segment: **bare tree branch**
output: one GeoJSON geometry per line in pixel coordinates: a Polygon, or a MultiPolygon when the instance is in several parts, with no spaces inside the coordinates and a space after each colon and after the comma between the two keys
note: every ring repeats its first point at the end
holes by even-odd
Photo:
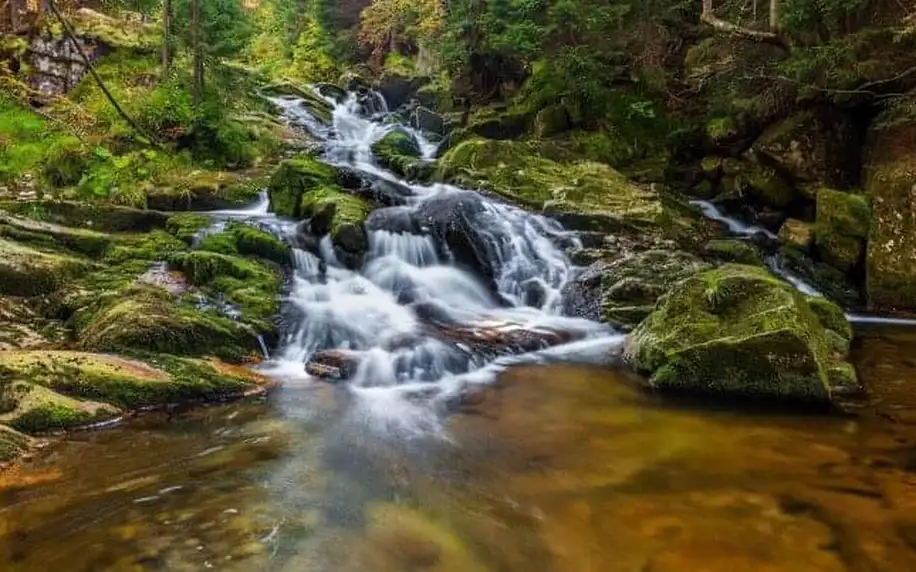
{"type": "Polygon", "coordinates": [[[703,7],[701,17],[701,21],[718,31],[762,42],[774,43],[783,47],[787,47],[783,38],[777,33],[770,31],[762,31],[740,26],[717,17],[714,13],[713,0],[703,0],[703,7]]]}

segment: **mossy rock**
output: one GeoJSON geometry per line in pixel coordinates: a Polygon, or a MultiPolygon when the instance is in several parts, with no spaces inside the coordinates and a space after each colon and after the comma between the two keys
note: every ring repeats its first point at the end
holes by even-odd
{"type": "Polygon", "coordinates": [[[249,326],[213,312],[203,311],[188,303],[179,303],[163,288],[135,286],[114,296],[101,299],[95,308],[87,308],[79,318],[79,323],[84,324],[77,332],[79,348],[91,351],[145,351],[178,355],[201,356],[212,355],[231,362],[249,361],[260,349],[256,331],[249,326]]]}
{"type": "Polygon", "coordinates": [[[638,370],[650,375],[650,383],[656,388],[728,396],[761,397],[825,403],[832,397],[828,370],[839,363],[828,340],[827,329],[818,316],[827,312],[821,306],[816,312],[806,297],[762,268],[730,264],[692,276],[681,282],[661,301],[656,309],[628,338],[625,349],[626,360],[638,370]]]}
{"type": "Polygon", "coordinates": [[[169,355],[139,354],[129,358],[112,355],[70,351],[16,351],[0,353],[0,383],[5,383],[12,396],[0,420],[28,433],[35,433],[55,429],[67,429],[112,418],[125,410],[197,401],[216,401],[239,396],[268,384],[266,379],[248,369],[224,364],[218,361],[182,358],[169,355]]]}
{"type": "Polygon", "coordinates": [[[751,265],[763,265],[763,256],[759,248],[753,244],[746,241],[734,239],[717,239],[708,242],[704,248],[704,253],[708,256],[718,261],[729,262],[751,265]]]}
{"type": "Polygon", "coordinates": [[[309,218],[312,232],[320,236],[329,235],[335,248],[335,253],[344,266],[357,267],[361,264],[362,258],[368,248],[368,236],[363,224],[371,211],[371,204],[362,198],[332,187],[327,187],[310,191],[303,196],[300,211],[303,217],[309,218]]]}
{"type": "Polygon", "coordinates": [[[55,320],[46,318],[48,303],[41,299],[33,300],[16,297],[0,296],[0,351],[38,347],[47,347],[64,342],[67,334],[62,324],[55,320]]]}
{"type": "Polygon", "coordinates": [[[89,264],[77,258],[63,254],[44,252],[5,240],[0,239],[0,295],[33,296],[48,294],[58,289],[71,278],[87,269],[89,264]]]}
{"type": "Polygon", "coordinates": [[[300,218],[301,212],[301,204],[305,193],[318,188],[336,187],[340,181],[340,174],[332,167],[319,161],[312,157],[303,157],[295,159],[291,159],[281,163],[270,179],[268,186],[270,202],[272,211],[281,216],[296,218],[300,218]]]}
{"type": "Polygon", "coordinates": [[[723,180],[723,190],[736,198],[749,197],[761,204],[778,209],[783,209],[789,206],[798,199],[799,194],[790,182],[789,182],[773,168],[758,164],[745,162],[741,164],[741,168],[737,175],[731,175],[727,173],[723,180]]]}
{"type": "Polygon", "coordinates": [[[873,208],[867,250],[867,289],[869,306],[877,311],[916,310],[916,202],[912,199],[916,184],[916,120],[904,120],[897,125],[874,131],[871,136],[866,163],[866,192],[873,208]]]}
{"type": "Polygon", "coordinates": [[[594,162],[557,162],[537,156],[537,148],[522,142],[473,139],[460,143],[440,159],[437,178],[473,187],[482,187],[517,203],[542,210],[559,218],[573,227],[590,230],[615,230],[621,227],[655,226],[662,211],[661,201],[655,192],[633,185],[620,173],[606,165],[594,162]]]}
{"type": "Polygon", "coordinates": [[[561,105],[553,105],[540,110],[536,114],[534,121],[533,131],[535,136],[542,138],[551,137],[560,134],[569,130],[572,126],[571,118],[565,107],[561,105]]]}
{"type": "Polygon", "coordinates": [[[230,255],[241,255],[264,259],[280,265],[288,265],[292,262],[290,248],[278,238],[269,232],[244,223],[232,222],[221,232],[204,237],[197,246],[198,249],[230,255]]]}
{"type": "Polygon", "coordinates": [[[803,252],[808,252],[813,242],[814,236],[814,226],[810,223],[796,219],[790,218],[781,226],[778,235],[780,242],[784,245],[788,247],[797,249],[803,252]]]}
{"type": "Polygon", "coordinates": [[[379,164],[403,176],[412,176],[418,171],[421,164],[421,150],[418,142],[411,134],[401,129],[393,129],[372,146],[372,151],[379,164]]]}
{"type": "Polygon", "coordinates": [[[34,446],[34,441],[29,437],[7,426],[0,424],[0,463],[5,463],[13,461],[29,451],[34,446]]]}
{"type": "Polygon", "coordinates": [[[119,232],[130,231],[143,232],[164,227],[170,215],[154,210],[144,210],[98,202],[87,202],[44,200],[42,201],[8,201],[0,203],[0,209],[30,219],[62,225],[67,227],[86,228],[102,232],[119,232]]]}
{"type": "Polygon", "coordinates": [[[209,227],[213,222],[212,218],[206,215],[194,213],[182,213],[169,218],[166,223],[166,228],[171,234],[180,239],[187,244],[192,244],[196,236],[202,231],[209,227]]]}
{"type": "Polygon", "coordinates": [[[143,52],[153,52],[161,45],[161,35],[158,27],[154,24],[145,22],[138,14],[133,17],[126,16],[117,18],[97,12],[88,8],[81,8],[69,16],[71,24],[78,37],[86,38],[95,40],[113,48],[126,49],[143,52]]]}
{"type": "Polygon", "coordinates": [[[57,250],[62,247],[68,250],[94,258],[100,258],[114,240],[111,235],[90,230],[71,228],[63,226],[20,217],[14,217],[0,213],[0,237],[27,244],[40,248],[57,250]]]}
{"type": "Polygon", "coordinates": [[[254,203],[258,198],[259,193],[266,184],[266,179],[250,178],[233,173],[217,171],[193,171],[146,189],[146,203],[148,208],[163,211],[207,211],[243,207],[254,203]]]}
{"type": "Polygon", "coordinates": [[[858,177],[858,164],[860,152],[858,131],[851,117],[829,109],[818,108],[799,112],[769,127],[754,143],[752,152],[791,176],[794,180],[821,184],[845,186],[855,182],[858,177]]]}
{"type": "Polygon", "coordinates": [[[468,123],[464,128],[468,134],[488,139],[503,140],[513,140],[524,136],[531,128],[534,118],[534,112],[528,109],[499,109],[492,107],[484,107],[475,111],[469,118],[468,123]]]}
{"type": "Polygon", "coordinates": [[[871,209],[865,196],[824,188],[818,191],[815,229],[814,229],[816,245],[824,260],[841,271],[848,272],[858,265],[863,256],[871,222],[871,209]]]}
{"type": "Polygon", "coordinates": [[[282,278],[276,269],[258,261],[217,252],[203,251],[173,253],[169,258],[170,266],[182,271],[193,285],[200,287],[207,293],[233,304],[240,313],[238,319],[263,333],[273,330],[272,319],[279,311],[278,297],[282,286],[282,278]]]}

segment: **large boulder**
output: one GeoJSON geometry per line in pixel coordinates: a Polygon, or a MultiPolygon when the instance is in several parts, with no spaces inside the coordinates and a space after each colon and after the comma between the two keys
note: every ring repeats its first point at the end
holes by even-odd
{"type": "Polygon", "coordinates": [[[301,217],[309,219],[309,227],[312,233],[319,236],[329,235],[334,246],[335,255],[342,264],[351,268],[359,267],[368,248],[368,239],[364,224],[371,210],[371,204],[363,198],[332,187],[326,187],[309,191],[302,196],[300,211],[301,217]]]}
{"type": "Polygon", "coordinates": [[[604,164],[586,161],[576,162],[557,162],[539,156],[536,148],[523,142],[471,139],[460,143],[440,159],[438,178],[471,187],[482,187],[517,203],[539,209],[561,220],[570,227],[585,230],[614,230],[655,225],[662,212],[661,202],[655,191],[632,184],[620,173],[604,164]]]}
{"type": "Polygon", "coordinates": [[[421,87],[429,83],[431,78],[425,77],[408,77],[395,73],[387,72],[380,77],[376,84],[376,88],[380,94],[384,97],[389,109],[395,109],[406,103],[411,96],[421,87]]]}
{"type": "Polygon", "coordinates": [[[865,189],[873,208],[867,250],[867,290],[869,306],[877,311],[916,310],[916,198],[916,113],[910,112],[911,117],[901,111],[897,122],[888,122],[888,127],[872,130],[866,160],[865,189]]]}
{"type": "Polygon", "coordinates": [[[815,242],[823,260],[842,271],[848,272],[858,265],[863,257],[871,221],[871,210],[866,198],[862,195],[823,188],[818,191],[815,230],[815,242]]]}
{"type": "Polygon", "coordinates": [[[203,211],[234,208],[247,206],[257,201],[263,181],[257,179],[251,180],[237,174],[215,171],[195,171],[166,180],[160,185],[149,187],[146,192],[147,208],[162,211],[203,211]]]}
{"type": "Polygon", "coordinates": [[[651,384],[656,388],[728,396],[766,397],[826,403],[837,385],[847,390],[856,384],[844,359],[851,331],[841,309],[823,299],[812,301],[762,268],[742,265],[726,265],[696,275],[681,282],[661,301],[656,309],[630,336],[625,347],[625,357],[634,368],[649,375],[651,384]]]}
{"type": "Polygon", "coordinates": [[[421,149],[415,137],[403,129],[397,128],[392,130],[372,146],[372,150],[378,163],[394,172],[404,176],[415,176],[421,164],[421,149]]]}
{"type": "Polygon", "coordinates": [[[336,187],[346,175],[326,164],[319,161],[313,157],[302,157],[282,162],[270,178],[268,185],[270,204],[272,211],[281,216],[300,218],[302,198],[304,194],[314,189],[329,187],[336,187]]]}
{"type": "Polygon", "coordinates": [[[852,117],[826,109],[813,109],[800,112],[768,128],[757,140],[752,148],[753,153],[766,162],[775,166],[782,172],[789,174],[795,181],[845,188],[855,184],[859,175],[858,171],[860,148],[858,130],[852,117]]]}

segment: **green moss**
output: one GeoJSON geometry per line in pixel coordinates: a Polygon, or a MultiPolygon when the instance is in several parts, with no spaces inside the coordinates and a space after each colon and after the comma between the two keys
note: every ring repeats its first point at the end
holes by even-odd
{"type": "Polygon", "coordinates": [[[738,127],[732,117],[721,117],[711,119],[707,124],[706,132],[709,137],[715,141],[722,141],[733,137],[739,134],[738,127]]]}
{"type": "Polygon", "coordinates": [[[14,460],[26,452],[32,445],[32,441],[29,437],[10,428],[4,425],[0,425],[0,463],[8,462],[14,460]]]}
{"type": "Polygon", "coordinates": [[[161,43],[161,35],[156,25],[150,23],[142,22],[137,19],[116,18],[83,7],[70,15],[71,24],[78,36],[94,39],[115,48],[128,49],[142,51],[155,51],[161,43]]]}
{"type": "Polygon", "coordinates": [[[651,375],[650,380],[656,387],[717,394],[775,397],[809,401],[826,401],[830,396],[827,371],[834,361],[823,325],[806,298],[763,268],[740,265],[726,265],[687,279],[677,285],[659,304],[655,311],[629,337],[625,350],[628,361],[638,369],[651,375]]]}
{"type": "Polygon", "coordinates": [[[271,233],[248,225],[234,223],[225,231],[235,236],[237,243],[237,249],[240,254],[265,259],[283,265],[289,265],[291,260],[290,248],[271,233]]]}
{"type": "Polygon", "coordinates": [[[817,246],[826,262],[843,271],[849,271],[857,265],[863,256],[871,222],[871,211],[865,196],[823,188],[817,193],[817,212],[814,233],[817,246]]]}
{"type": "Polygon", "coordinates": [[[279,215],[296,218],[300,217],[300,207],[305,193],[320,187],[336,187],[338,176],[334,168],[322,163],[311,156],[283,161],[271,177],[268,187],[272,211],[279,215]]]}
{"type": "Polygon", "coordinates": [[[824,297],[808,297],[808,303],[812,310],[817,316],[824,328],[834,331],[842,337],[847,343],[851,341],[853,337],[853,329],[845,315],[844,311],[838,306],[824,297]]]}
{"type": "Polygon", "coordinates": [[[186,244],[164,231],[157,230],[146,234],[125,234],[116,236],[102,260],[109,264],[119,264],[135,262],[154,262],[166,260],[169,255],[185,249],[186,244]]]}
{"type": "Polygon", "coordinates": [[[33,202],[21,201],[12,201],[0,202],[0,209],[29,218],[77,228],[90,228],[97,231],[113,232],[132,231],[147,231],[157,228],[164,228],[169,215],[160,212],[113,205],[107,202],[87,202],[46,200],[33,202]]]}
{"type": "Polygon", "coordinates": [[[376,158],[381,165],[403,176],[411,176],[419,170],[422,164],[420,160],[421,151],[418,143],[412,135],[400,129],[394,129],[373,145],[372,150],[376,158]]]}
{"type": "Polygon", "coordinates": [[[113,239],[112,235],[81,229],[75,229],[52,224],[35,221],[29,219],[7,216],[0,214],[0,236],[21,243],[48,250],[58,250],[62,248],[97,259],[107,250],[113,239]]]}
{"type": "Polygon", "coordinates": [[[794,188],[773,168],[759,165],[754,165],[742,174],[743,181],[754,195],[765,204],[778,208],[784,208],[792,204],[797,195],[794,188]]]}
{"type": "Polygon", "coordinates": [[[169,218],[166,223],[166,229],[173,235],[188,244],[192,243],[195,236],[202,230],[211,225],[212,219],[207,215],[192,213],[182,213],[169,218]]]}
{"type": "Polygon", "coordinates": [[[752,265],[759,265],[763,263],[763,257],[761,251],[754,245],[748,242],[734,239],[716,239],[707,243],[704,249],[705,253],[715,259],[721,261],[752,265]]]}
{"type": "Polygon", "coordinates": [[[26,247],[13,242],[0,239],[0,294],[19,296],[36,296],[50,293],[58,289],[71,278],[86,270],[88,266],[86,262],[77,258],[61,254],[45,252],[26,247]]]}
{"type": "Polygon", "coordinates": [[[329,187],[312,190],[302,197],[301,212],[303,217],[317,218],[322,220],[313,222],[314,229],[314,223],[318,222],[319,229],[315,229],[319,234],[331,234],[333,238],[337,237],[344,226],[361,226],[371,210],[371,206],[364,198],[329,187]]]}
{"type": "Polygon", "coordinates": [[[11,423],[12,429],[32,434],[56,430],[67,429],[90,424],[96,421],[94,415],[56,404],[50,404],[29,410],[11,423]]]}
{"type": "Polygon", "coordinates": [[[95,351],[147,351],[180,355],[213,355],[232,362],[245,361],[259,349],[257,334],[250,327],[214,313],[202,311],[188,304],[177,304],[167,291],[153,287],[135,286],[111,298],[104,298],[79,321],[85,324],[77,333],[80,348],[95,351]]]}
{"type": "Polygon", "coordinates": [[[536,147],[521,142],[472,139],[463,142],[449,151],[440,161],[438,178],[473,187],[483,187],[521,204],[566,216],[568,222],[576,226],[596,228],[609,224],[618,225],[622,223],[640,225],[655,224],[662,211],[661,203],[655,193],[632,184],[622,174],[603,164],[592,162],[557,162],[538,156],[536,147]]]}

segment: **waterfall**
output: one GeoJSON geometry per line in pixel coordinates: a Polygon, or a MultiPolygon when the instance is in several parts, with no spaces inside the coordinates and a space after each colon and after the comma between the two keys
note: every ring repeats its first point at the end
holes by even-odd
{"type": "MultiPolygon", "coordinates": [[[[704,216],[712,220],[722,223],[732,235],[751,237],[762,234],[771,239],[777,239],[776,235],[769,231],[758,226],[748,225],[737,219],[727,215],[715,205],[707,201],[695,200],[690,203],[699,207],[704,216]]],[[[807,282],[789,269],[780,255],[772,254],[765,257],[766,264],[773,273],[783,279],[805,295],[821,297],[824,295],[815,286],[807,282]]],[[[852,324],[871,325],[902,326],[911,327],[916,326],[916,319],[910,319],[858,314],[849,312],[845,315],[852,324]]]]}
{"type": "MultiPolygon", "coordinates": [[[[350,387],[391,408],[391,400],[378,398],[382,389],[413,396],[418,392],[445,396],[469,383],[486,383],[512,363],[536,363],[567,358],[574,362],[606,362],[624,339],[605,325],[561,315],[560,292],[576,272],[562,248],[578,241],[557,222],[452,186],[410,184],[376,164],[371,147],[393,129],[405,129],[417,139],[425,161],[433,157],[438,146],[416,129],[393,123],[379,96],[351,94],[341,103],[333,102],[332,126],[322,124],[295,98],[271,98],[287,120],[307,130],[324,144],[323,159],[329,164],[407,189],[399,206],[382,208],[393,220],[412,221],[410,225],[374,225],[368,232],[369,247],[360,269],[345,268],[337,258],[329,236],[316,237],[319,246],[310,251],[294,248],[295,273],[288,299],[291,326],[280,348],[274,352],[266,371],[292,380],[308,378],[305,365],[323,350],[342,352],[356,363],[349,377],[350,387]],[[426,214],[451,201],[468,206],[478,253],[491,271],[486,277],[457,262],[458,254],[423,221],[426,214]],[[511,341],[511,351],[486,345],[494,338],[511,341]]],[[[260,203],[245,211],[222,211],[224,217],[253,216],[264,222],[266,207],[260,203]]],[[[272,224],[294,245],[299,225],[277,221],[272,224]]]]}

